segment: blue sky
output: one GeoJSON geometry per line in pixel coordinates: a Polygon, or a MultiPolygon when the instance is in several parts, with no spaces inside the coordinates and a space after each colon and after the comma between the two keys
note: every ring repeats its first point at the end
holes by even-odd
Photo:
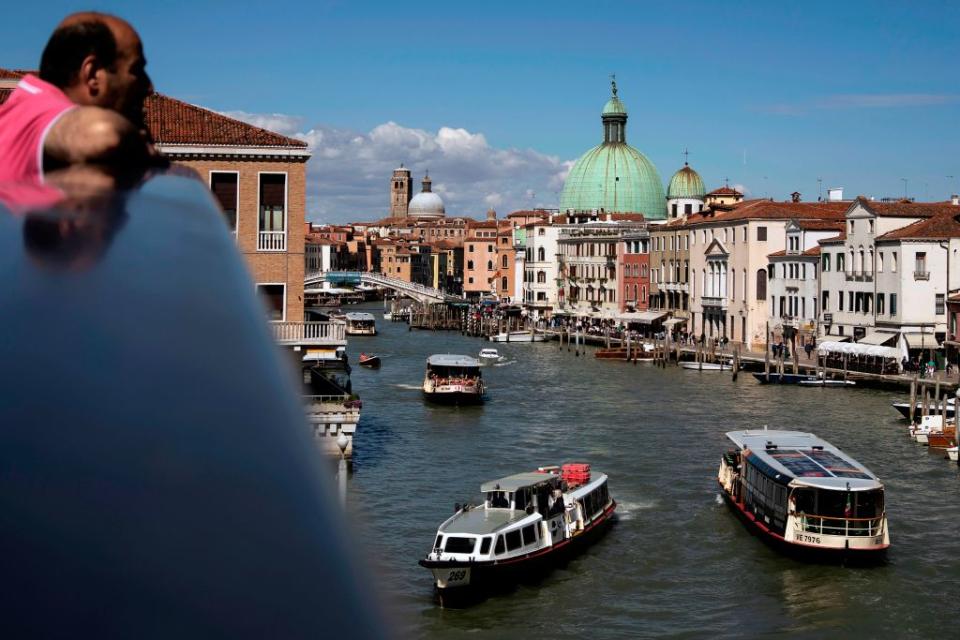
{"type": "Polygon", "coordinates": [[[16,18],[0,24],[0,67],[35,67],[48,33],[63,15],[86,6],[126,16],[142,34],[158,91],[306,138],[315,149],[309,170],[308,211],[317,220],[371,219],[386,214],[390,168],[406,161],[418,177],[428,167],[449,213],[479,216],[491,205],[501,213],[531,205],[556,205],[566,167],[600,138],[599,112],[609,93],[608,74],[616,73],[621,96],[629,108],[628,140],[656,164],[664,181],[682,164],[684,147],[710,189],[728,179],[754,196],[784,199],[794,189],[815,200],[820,176],[824,186],[844,186],[846,195],[902,195],[905,177],[910,196],[941,200],[960,188],[960,90],[955,69],[960,56],[960,4],[943,2],[806,2],[787,8],[768,3],[487,2],[483,3],[325,2],[94,2],[83,4],[49,1],[18,5],[16,18]]]}

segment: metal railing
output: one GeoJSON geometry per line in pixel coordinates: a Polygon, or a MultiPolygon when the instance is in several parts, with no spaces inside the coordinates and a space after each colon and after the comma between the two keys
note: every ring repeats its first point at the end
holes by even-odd
{"type": "Polygon", "coordinates": [[[726,307],[727,303],[727,297],[711,296],[702,296],[702,305],[705,307],[726,307]]]}
{"type": "Polygon", "coordinates": [[[881,535],[883,531],[884,516],[873,518],[847,518],[825,517],[794,513],[796,528],[804,532],[838,536],[857,537],[869,537],[881,535]]]}
{"type": "Polygon", "coordinates": [[[345,322],[292,322],[276,321],[271,323],[274,333],[275,340],[281,343],[296,343],[300,344],[345,342],[345,322]]]}
{"type": "Polygon", "coordinates": [[[929,280],[930,276],[929,271],[914,271],[914,280],[929,280]]]}
{"type": "Polygon", "coordinates": [[[257,251],[286,251],[286,231],[259,231],[257,251]]]}
{"type": "Polygon", "coordinates": [[[351,399],[349,395],[311,395],[309,396],[303,396],[303,400],[308,406],[313,405],[330,405],[328,404],[338,405],[346,409],[353,409],[358,411],[362,405],[360,399],[351,399]]]}

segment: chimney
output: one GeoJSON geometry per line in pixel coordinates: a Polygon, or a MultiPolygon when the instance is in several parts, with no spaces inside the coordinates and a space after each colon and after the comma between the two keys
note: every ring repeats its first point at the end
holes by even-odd
{"type": "Polygon", "coordinates": [[[487,211],[486,218],[489,221],[495,220],[497,219],[497,215],[495,210],[491,208],[487,211]]]}
{"type": "Polygon", "coordinates": [[[843,200],[843,187],[835,187],[833,188],[828,188],[828,201],[833,202],[838,202],[843,200]]]}
{"type": "Polygon", "coordinates": [[[956,194],[951,195],[951,204],[954,206],[960,206],[960,195],[956,194]]]}
{"type": "Polygon", "coordinates": [[[797,203],[796,202],[801,202],[801,194],[798,192],[793,192],[791,195],[791,202],[797,203]]]}

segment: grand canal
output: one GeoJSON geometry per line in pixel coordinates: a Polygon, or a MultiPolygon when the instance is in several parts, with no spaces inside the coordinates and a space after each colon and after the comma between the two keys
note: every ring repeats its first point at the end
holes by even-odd
{"type": "Polygon", "coordinates": [[[592,638],[639,637],[956,637],[956,601],[960,591],[960,480],[956,466],[908,439],[889,402],[897,396],[876,390],[762,387],[748,374],[733,382],[730,375],[596,361],[558,348],[557,343],[498,345],[504,362],[484,369],[490,399],[483,407],[459,408],[426,405],[418,392],[426,357],[435,352],[474,354],[485,344],[455,333],[408,332],[406,325],[378,320],[379,337],[350,339],[352,360],[364,349],[384,355],[382,370],[354,369],[353,384],[365,402],[346,499],[357,529],[358,549],[369,557],[370,570],[397,633],[409,637],[588,637],[592,638]],[[870,569],[812,566],[781,557],[753,538],[719,500],[715,477],[727,430],[764,427],[812,430],[862,461],[885,481],[892,545],[887,565],[870,569]],[[433,602],[431,576],[416,563],[430,548],[436,526],[452,513],[454,503],[476,498],[482,480],[562,461],[585,461],[609,474],[611,494],[619,501],[619,521],[599,544],[540,582],[462,610],[441,609],[433,602]]]}

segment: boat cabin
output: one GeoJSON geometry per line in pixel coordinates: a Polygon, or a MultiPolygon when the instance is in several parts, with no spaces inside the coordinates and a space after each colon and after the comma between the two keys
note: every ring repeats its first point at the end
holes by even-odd
{"type": "Polygon", "coordinates": [[[373,314],[362,312],[350,312],[345,314],[346,332],[349,335],[376,335],[375,318],[373,314]]]}
{"type": "Polygon", "coordinates": [[[478,360],[467,356],[459,355],[442,354],[430,356],[427,361],[427,378],[433,381],[435,385],[452,384],[468,384],[481,378],[480,364],[478,360]]]}
{"type": "Polygon", "coordinates": [[[538,512],[545,518],[563,511],[563,498],[560,494],[561,484],[559,476],[551,473],[542,473],[532,472],[513,475],[482,484],[481,491],[485,496],[484,504],[486,508],[501,508],[522,511],[529,513],[538,512]]]}

